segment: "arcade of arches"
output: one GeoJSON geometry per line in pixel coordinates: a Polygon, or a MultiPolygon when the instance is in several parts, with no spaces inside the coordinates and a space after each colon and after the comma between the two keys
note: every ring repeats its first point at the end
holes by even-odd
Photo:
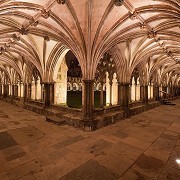
{"type": "Polygon", "coordinates": [[[0,3],[0,89],[1,99],[22,105],[26,108],[40,113],[49,114],[53,114],[67,120],[67,123],[80,128],[92,130],[108,124],[125,117],[158,106],[160,101],[168,94],[174,97],[178,97],[180,93],[180,0],[82,0],[80,1],[70,0],[3,0],[0,3]]]}

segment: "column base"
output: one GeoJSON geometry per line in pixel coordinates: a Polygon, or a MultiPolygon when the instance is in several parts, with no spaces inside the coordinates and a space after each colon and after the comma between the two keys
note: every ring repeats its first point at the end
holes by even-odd
{"type": "Polygon", "coordinates": [[[99,121],[95,120],[90,119],[92,120],[88,119],[90,120],[85,119],[87,120],[83,120],[81,121],[82,129],[85,131],[93,131],[97,129],[98,129],[98,122],[99,121]]]}

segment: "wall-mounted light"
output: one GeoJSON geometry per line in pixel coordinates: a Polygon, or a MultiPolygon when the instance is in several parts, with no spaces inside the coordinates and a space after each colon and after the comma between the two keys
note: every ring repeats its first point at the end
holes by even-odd
{"type": "Polygon", "coordinates": [[[124,2],[124,0],[115,0],[115,5],[118,6],[122,6],[124,2]]]}
{"type": "Polygon", "coordinates": [[[179,164],[180,166],[180,159],[176,159],[177,164],[179,164]]]}
{"type": "Polygon", "coordinates": [[[66,2],[66,0],[57,0],[57,3],[60,4],[65,4],[66,2]]]}

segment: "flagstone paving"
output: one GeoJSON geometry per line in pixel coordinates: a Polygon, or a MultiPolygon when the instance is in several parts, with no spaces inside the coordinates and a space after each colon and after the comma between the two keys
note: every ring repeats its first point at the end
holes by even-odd
{"type": "Polygon", "coordinates": [[[40,115],[5,102],[0,101],[0,180],[12,180],[21,179],[54,180],[58,179],[67,180],[114,180],[118,179],[123,180],[141,180],[145,179],[164,180],[175,180],[180,179],[180,165],[176,164],[176,159],[180,159],[180,100],[175,100],[176,106],[161,106],[143,113],[121,121],[93,132],[85,132],[66,125],[62,126],[55,125],[46,121],[44,116],[40,115]]]}

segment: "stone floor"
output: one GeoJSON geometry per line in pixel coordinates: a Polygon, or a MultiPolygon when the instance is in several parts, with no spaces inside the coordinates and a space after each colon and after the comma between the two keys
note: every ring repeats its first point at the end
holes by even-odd
{"type": "Polygon", "coordinates": [[[0,102],[0,180],[12,179],[10,180],[23,179],[54,180],[58,179],[67,180],[112,180],[116,179],[125,180],[161,179],[176,180],[180,179],[180,165],[176,164],[176,159],[180,159],[180,100],[176,100],[176,106],[162,106],[132,117],[96,131],[92,132],[84,132],[68,126],[57,126],[45,121],[45,117],[12,105],[5,102],[0,102]]]}

